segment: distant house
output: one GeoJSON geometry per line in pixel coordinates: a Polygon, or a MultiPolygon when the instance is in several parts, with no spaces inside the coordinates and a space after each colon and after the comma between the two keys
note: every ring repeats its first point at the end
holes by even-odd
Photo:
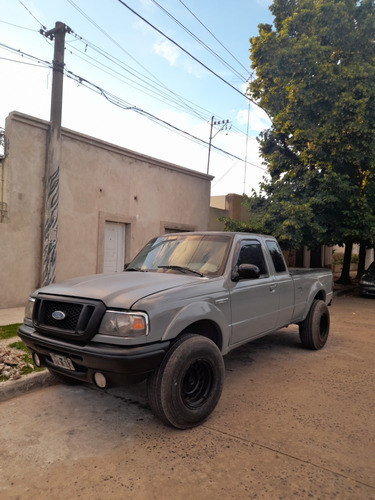
{"type": "MultiPolygon", "coordinates": [[[[246,210],[242,205],[243,196],[236,194],[229,194],[225,196],[211,197],[210,224],[210,230],[222,230],[225,224],[218,219],[223,217],[228,217],[243,222],[248,221],[248,214],[246,210]]],[[[332,267],[332,248],[323,245],[313,250],[309,250],[306,246],[297,251],[289,251],[283,253],[289,266],[294,267],[332,267]]]]}

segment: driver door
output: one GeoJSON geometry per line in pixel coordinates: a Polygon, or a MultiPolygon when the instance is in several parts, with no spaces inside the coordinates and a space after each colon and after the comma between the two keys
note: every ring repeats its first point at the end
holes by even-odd
{"type": "Polygon", "coordinates": [[[255,338],[268,331],[272,331],[275,327],[278,313],[278,307],[279,301],[277,285],[274,279],[270,274],[264,256],[262,247],[259,241],[255,239],[251,239],[242,241],[238,250],[235,262],[235,266],[242,264],[252,264],[257,266],[260,271],[260,275],[258,279],[241,279],[237,282],[233,282],[231,291],[232,325],[231,345],[255,338]]]}

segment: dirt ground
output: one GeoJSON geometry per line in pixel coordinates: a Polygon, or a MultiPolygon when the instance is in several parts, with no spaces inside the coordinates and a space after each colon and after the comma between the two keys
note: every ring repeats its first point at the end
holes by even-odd
{"type": "Polygon", "coordinates": [[[304,350],[299,343],[298,330],[294,326],[240,348],[226,357],[226,378],[224,392],[217,408],[206,423],[190,431],[180,431],[164,426],[152,414],[147,404],[144,384],[126,389],[113,389],[103,392],[88,386],[53,386],[0,403],[0,498],[5,499],[79,499],[218,499],[375,499],[375,429],[374,408],[375,300],[349,296],[336,297],[331,309],[331,334],[325,349],[317,352],[304,350]]]}

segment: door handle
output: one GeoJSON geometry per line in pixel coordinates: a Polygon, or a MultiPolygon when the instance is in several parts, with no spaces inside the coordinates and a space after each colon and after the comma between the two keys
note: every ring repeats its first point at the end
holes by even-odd
{"type": "Polygon", "coordinates": [[[273,293],[276,291],[277,285],[275,284],[273,284],[269,286],[269,290],[272,294],[273,293]]]}

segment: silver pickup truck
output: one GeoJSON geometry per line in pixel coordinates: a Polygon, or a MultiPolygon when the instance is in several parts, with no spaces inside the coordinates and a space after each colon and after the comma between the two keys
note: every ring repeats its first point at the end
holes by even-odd
{"type": "Polygon", "coordinates": [[[302,346],[316,350],[322,348],[328,339],[330,320],[328,306],[331,302],[333,285],[332,273],[325,269],[302,269],[288,270],[277,242],[273,237],[247,233],[198,232],[163,235],[150,241],[121,273],[102,274],[78,278],[41,288],[32,294],[26,307],[24,323],[19,328],[18,334],[32,352],[36,366],[46,366],[54,376],[66,382],[79,381],[94,383],[101,388],[147,379],[147,391],[151,408],[162,421],[180,429],[196,426],[209,416],[219,402],[224,382],[224,355],[239,346],[290,324],[298,324],[302,346]]]}

